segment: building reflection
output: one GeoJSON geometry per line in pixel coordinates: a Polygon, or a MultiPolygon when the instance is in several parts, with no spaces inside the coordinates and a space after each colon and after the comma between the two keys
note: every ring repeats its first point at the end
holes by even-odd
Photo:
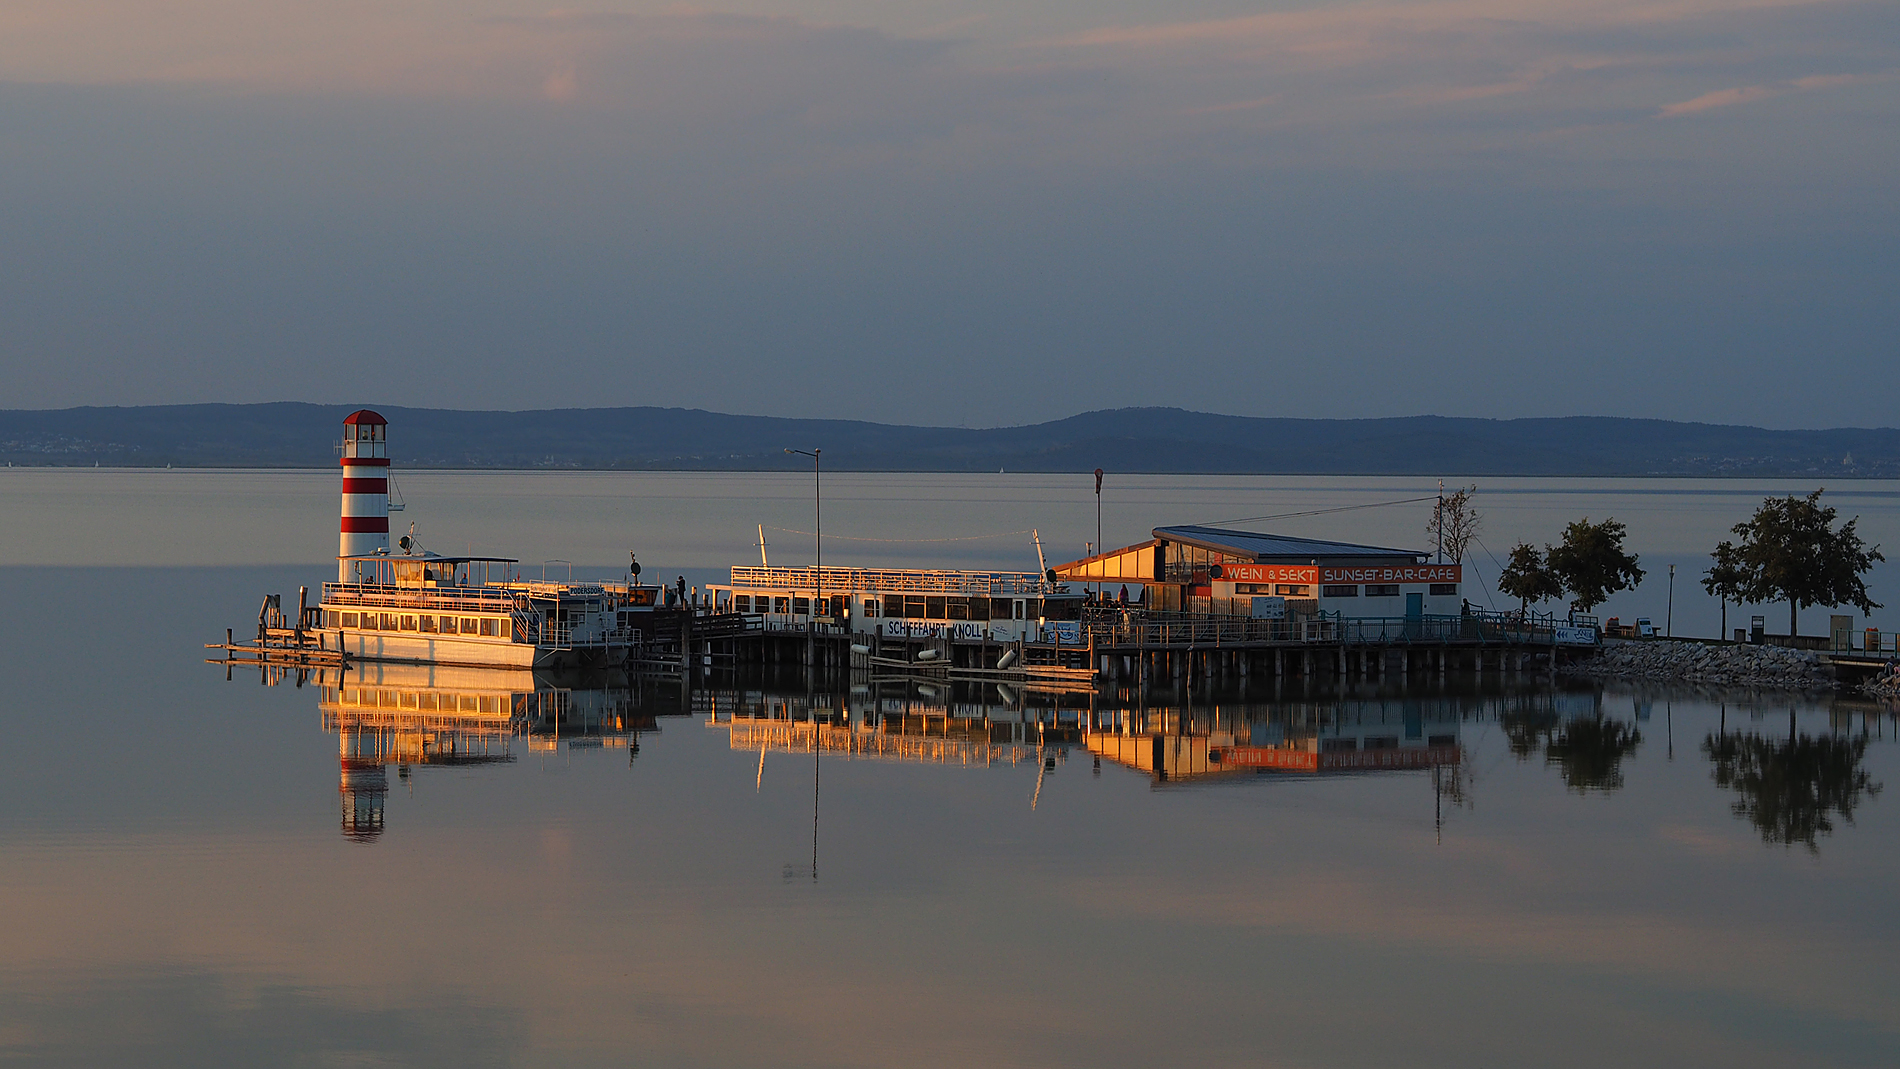
{"type": "Polygon", "coordinates": [[[417,770],[514,762],[518,743],[530,751],[626,749],[630,760],[638,751],[638,734],[658,730],[652,714],[642,710],[638,692],[610,677],[596,676],[573,685],[557,676],[523,670],[443,668],[370,663],[343,673],[320,674],[317,682],[323,730],[338,736],[341,834],[356,842],[373,842],[383,834],[390,764],[404,782],[417,770]]]}

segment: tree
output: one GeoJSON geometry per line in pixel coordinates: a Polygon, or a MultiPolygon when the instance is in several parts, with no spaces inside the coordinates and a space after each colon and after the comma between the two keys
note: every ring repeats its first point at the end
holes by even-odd
{"type": "Polygon", "coordinates": [[[1549,569],[1544,553],[1528,543],[1520,542],[1510,550],[1508,562],[1500,573],[1497,585],[1500,592],[1520,599],[1520,611],[1527,611],[1529,602],[1558,598],[1563,594],[1563,582],[1549,569]]]}
{"type": "MultiPolygon", "coordinates": [[[[1740,541],[1729,553],[1743,574],[1740,585],[1748,602],[1788,601],[1790,608],[1790,636],[1797,634],[1798,609],[1811,605],[1834,607],[1848,603],[1868,614],[1882,606],[1869,598],[1863,577],[1875,561],[1885,561],[1877,545],[1867,549],[1856,531],[1857,517],[1835,530],[1836,509],[1819,504],[1822,488],[1804,497],[1766,498],[1751,519],[1732,528],[1740,541]]],[[[1718,555],[1730,543],[1725,542],[1716,549],[1718,555]]]]}
{"type": "Polygon", "coordinates": [[[1460,488],[1447,498],[1441,494],[1439,502],[1426,526],[1426,533],[1434,538],[1442,553],[1454,564],[1461,564],[1464,554],[1481,529],[1482,516],[1470,503],[1476,489],[1474,485],[1467,488],[1460,488]]]}
{"type": "Polygon", "coordinates": [[[1739,605],[1745,601],[1748,594],[1748,577],[1739,552],[1729,541],[1722,541],[1711,554],[1714,562],[1706,572],[1702,584],[1710,595],[1721,598],[1722,612],[1721,631],[1717,637],[1727,640],[1726,608],[1729,601],[1733,600],[1739,605]]]}
{"type": "Polygon", "coordinates": [[[1645,573],[1638,565],[1638,558],[1624,551],[1622,545],[1626,532],[1625,525],[1611,518],[1594,525],[1585,517],[1566,526],[1562,543],[1546,549],[1547,566],[1574,597],[1573,608],[1587,613],[1617,591],[1632,588],[1641,581],[1645,573]]]}

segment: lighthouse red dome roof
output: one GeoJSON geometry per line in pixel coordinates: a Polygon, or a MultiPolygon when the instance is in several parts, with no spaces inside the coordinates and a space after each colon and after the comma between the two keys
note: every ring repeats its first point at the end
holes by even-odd
{"type": "Polygon", "coordinates": [[[348,425],[386,425],[388,421],[378,413],[372,410],[364,409],[352,413],[344,419],[343,424],[348,425]]]}

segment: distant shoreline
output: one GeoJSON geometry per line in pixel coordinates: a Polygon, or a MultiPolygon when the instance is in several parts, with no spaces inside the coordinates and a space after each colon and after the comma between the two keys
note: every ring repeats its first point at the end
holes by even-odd
{"type": "MultiPolygon", "coordinates": [[[[654,472],[758,472],[809,470],[809,458],[786,454],[785,448],[820,449],[826,472],[1076,474],[1100,468],[1117,474],[1455,478],[1798,479],[1816,481],[1900,479],[1900,428],[1788,430],[1606,417],[1487,419],[1423,416],[1354,420],[1238,417],[1163,408],[1105,410],[1027,426],[973,429],[734,415],[687,409],[633,408],[484,412],[377,406],[390,421],[390,453],[397,466],[414,470],[654,472]]],[[[0,462],[36,468],[323,470],[331,466],[346,406],[287,403],[0,411],[0,462]]]]}

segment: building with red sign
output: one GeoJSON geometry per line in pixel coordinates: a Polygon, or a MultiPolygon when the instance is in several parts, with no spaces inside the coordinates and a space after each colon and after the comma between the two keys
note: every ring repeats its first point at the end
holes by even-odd
{"type": "Polygon", "coordinates": [[[1130,599],[1153,609],[1207,614],[1264,617],[1325,612],[1350,617],[1392,617],[1460,614],[1464,605],[1461,564],[1431,564],[1429,554],[1419,551],[1189,525],[1155,528],[1149,541],[1054,567],[1060,580],[1100,586],[1106,595],[1119,598],[1122,587],[1129,587],[1130,599]]]}

